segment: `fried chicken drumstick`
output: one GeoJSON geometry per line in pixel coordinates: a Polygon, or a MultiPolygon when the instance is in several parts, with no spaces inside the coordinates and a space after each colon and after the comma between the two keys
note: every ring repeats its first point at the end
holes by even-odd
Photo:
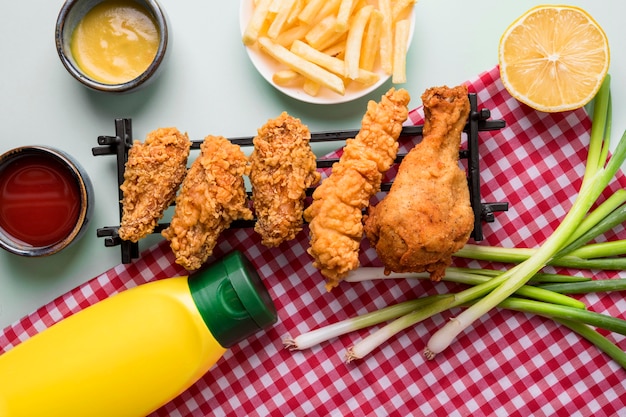
{"type": "Polygon", "coordinates": [[[302,229],[304,200],[307,187],[317,184],[320,179],[320,174],[316,169],[316,158],[309,145],[310,135],[309,129],[299,120],[283,112],[278,118],[270,120],[258,130],[257,136],[253,139],[254,149],[250,156],[250,178],[252,189],[252,198],[257,219],[255,230],[262,238],[262,243],[269,247],[275,247],[286,241],[293,239],[302,229]]]}
{"type": "Polygon", "coordinates": [[[313,193],[313,202],[304,212],[305,218],[310,224],[310,245],[308,252],[314,259],[313,264],[326,278],[326,288],[331,291],[349,272],[359,266],[359,248],[363,235],[362,210],[367,207],[372,196],[380,190],[383,173],[389,169],[397,155],[398,145],[397,140],[401,132],[403,123],[408,117],[408,105],[410,97],[407,91],[402,89],[396,90],[392,88],[381,99],[379,103],[370,101],[359,132],[355,138],[347,140],[339,161],[333,165],[331,175],[322,182],[313,193]]]}
{"type": "Polygon", "coordinates": [[[126,164],[123,183],[120,188],[123,194],[122,202],[123,206],[122,217],[118,234],[121,239],[136,242],[152,232],[165,211],[174,200],[177,191],[186,174],[186,165],[190,150],[191,142],[186,134],[182,134],[176,128],[160,128],[148,134],[144,144],[136,140],[128,153],[128,160],[126,164]]]}
{"type": "Polygon", "coordinates": [[[467,241],[473,229],[474,221],[466,175],[458,163],[461,135],[470,111],[467,87],[460,86],[455,88],[439,87],[428,89],[422,96],[425,118],[422,141],[405,156],[389,192],[379,204],[369,208],[369,214],[365,220],[365,232],[372,246],[376,251],[385,268],[385,272],[429,272],[432,280],[440,280],[451,263],[452,254],[461,248],[467,241]]]}
{"type": "Polygon", "coordinates": [[[170,246],[176,258],[176,263],[191,271],[200,268],[212,253],[220,234],[229,227],[232,222],[240,218],[250,220],[253,216],[248,206],[243,176],[248,171],[247,158],[238,146],[233,144],[222,136],[207,136],[201,145],[200,153],[190,168],[179,194],[176,198],[176,208],[168,228],[162,231],[162,235],[170,242],[170,246]]]}

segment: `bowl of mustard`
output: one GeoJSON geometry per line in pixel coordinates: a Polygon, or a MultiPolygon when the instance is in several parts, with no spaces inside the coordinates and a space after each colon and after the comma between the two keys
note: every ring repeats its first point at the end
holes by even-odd
{"type": "Polygon", "coordinates": [[[156,0],[67,0],[62,7],[57,18],[55,37],[57,51],[63,65],[74,78],[92,90],[113,93],[125,93],[135,91],[146,86],[156,79],[162,68],[168,52],[169,30],[167,18],[163,9],[156,0]]]}

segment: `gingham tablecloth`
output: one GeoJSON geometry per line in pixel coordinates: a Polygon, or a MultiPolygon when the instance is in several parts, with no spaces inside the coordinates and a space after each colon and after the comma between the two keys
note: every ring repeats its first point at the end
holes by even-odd
{"type": "MultiPolygon", "coordinates": [[[[153,416],[268,416],[326,416],[490,415],[523,416],[533,415],[602,416],[626,415],[626,371],[584,339],[550,320],[509,311],[493,311],[460,336],[450,349],[428,362],[421,355],[428,336],[458,311],[447,312],[399,334],[364,360],[345,364],[344,350],[370,332],[372,328],[347,335],[307,351],[293,352],[284,349],[281,340],[316,327],[424,294],[457,289],[453,285],[404,280],[389,280],[365,283],[343,283],[330,293],[325,292],[323,279],[307,255],[308,238],[306,229],[293,241],[274,249],[266,249],[252,230],[228,230],[215,251],[216,258],[235,249],[243,251],[257,267],[276,304],[279,318],[276,326],[231,348],[212,370],[183,394],[155,412],[153,416]]],[[[591,122],[583,109],[555,115],[537,112],[513,100],[501,85],[497,67],[466,83],[478,96],[479,106],[491,109],[492,118],[506,120],[505,130],[480,133],[482,196],[484,202],[509,202],[509,211],[496,214],[496,222],[484,224],[484,244],[533,247],[541,243],[567,211],[579,189],[585,162],[591,122]]],[[[175,262],[165,241],[145,251],[138,260],[129,265],[119,265],[43,307],[4,330],[0,336],[0,354],[57,321],[111,295],[150,280],[186,274],[175,262]]],[[[626,299],[623,293],[580,296],[592,310],[626,318],[626,299]]],[[[363,266],[379,265],[374,252],[363,240],[361,260],[363,266]]],[[[422,123],[421,100],[415,93],[410,120],[416,124],[422,123]]],[[[625,350],[626,342],[622,336],[608,334],[625,350]]],[[[611,189],[626,185],[626,180],[621,173],[611,189]]],[[[616,273],[595,273],[596,278],[613,277],[616,273]]],[[[456,259],[458,266],[467,263],[456,259]]]]}

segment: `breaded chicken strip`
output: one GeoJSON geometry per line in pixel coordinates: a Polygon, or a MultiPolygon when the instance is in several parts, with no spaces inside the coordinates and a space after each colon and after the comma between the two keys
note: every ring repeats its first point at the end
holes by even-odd
{"type": "Polygon", "coordinates": [[[470,109],[467,87],[461,86],[454,88],[440,87],[428,89],[423,95],[425,119],[422,141],[404,157],[389,193],[379,204],[370,208],[365,223],[365,233],[385,267],[385,272],[429,272],[432,280],[440,280],[445,273],[445,268],[451,264],[452,254],[461,248],[468,240],[474,225],[474,216],[472,211],[466,174],[459,166],[459,151],[462,131],[466,123],[470,109]]]}
{"type": "Polygon", "coordinates": [[[253,195],[254,208],[257,218],[255,230],[262,238],[262,243],[269,247],[275,247],[286,241],[293,239],[302,229],[304,200],[307,187],[317,184],[320,179],[320,174],[316,169],[316,158],[309,145],[310,135],[309,129],[298,120],[284,112],[278,118],[270,120],[258,130],[257,136],[253,139],[254,149],[250,157],[250,178],[253,195]]]}
{"type": "Polygon", "coordinates": [[[212,253],[220,234],[229,227],[232,221],[239,219],[252,219],[252,213],[247,204],[243,175],[248,173],[247,159],[239,146],[233,144],[224,137],[216,136],[207,136],[201,146],[199,155],[191,166],[176,200],[176,208],[169,227],[162,231],[162,235],[170,241],[170,246],[176,257],[176,263],[191,271],[200,268],[212,253]]]}
{"type": "Polygon", "coordinates": [[[187,169],[186,165],[190,150],[191,143],[187,135],[180,132],[174,128],[160,128],[148,134],[144,143],[136,141],[128,152],[128,160],[125,167],[124,181],[120,188],[123,194],[122,204],[123,208],[121,223],[118,233],[121,239],[136,242],[152,232],[165,211],[174,200],[177,191],[186,174],[187,169]]]}
{"type": "Polygon", "coordinates": [[[359,266],[359,248],[363,235],[362,210],[367,207],[372,196],[379,191],[383,174],[390,168],[397,154],[398,146],[397,140],[401,132],[403,123],[408,117],[408,105],[410,97],[405,89],[396,90],[392,88],[381,99],[379,103],[370,101],[359,132],[355,138],[347,140],[339,161],[333,165],[331,175],[323,181],[313,194],[313,202],[304,212],[305,218],[310,224],[310,247],[307,252],[314,258],[313,264],[326,278],[326,289],[331,290],[351,271],[359,266]]]}

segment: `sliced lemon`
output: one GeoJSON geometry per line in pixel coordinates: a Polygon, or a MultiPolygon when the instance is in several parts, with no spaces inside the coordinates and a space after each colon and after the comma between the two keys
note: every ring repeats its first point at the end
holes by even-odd
{"type": "Polygon", "coordinates": [[[547,112],[558,112],[580,108],[591,101],[599,89],[608,71],[610,60],[610,51],[606,34],[596,21],[584,10],[575,6],[553,5],[545,5],[532,8],[511,24],[502,35],[499,46],[499,63],[501,78],[504,86],[513,97],[537,110],[547,112]]]}

